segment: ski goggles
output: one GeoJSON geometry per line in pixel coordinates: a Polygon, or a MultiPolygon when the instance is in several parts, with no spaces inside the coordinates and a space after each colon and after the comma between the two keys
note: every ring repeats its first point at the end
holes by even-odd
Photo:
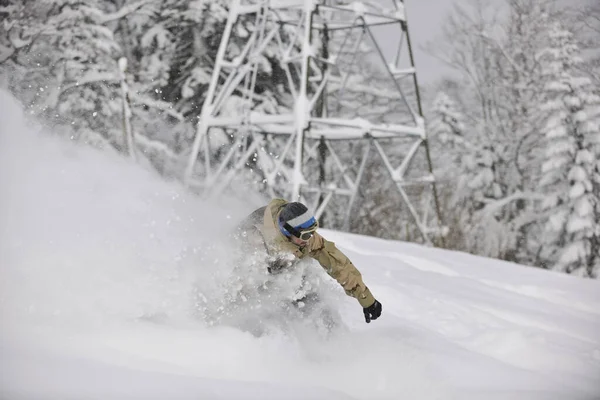
{"type": "Polygon", "coordinates": [[[313,217],[305,223],[297,227],[293,227],[286,222],[282,225],[284,229],[292,235],[304,241],[308,241],[313,235],[316,231],[318,227],[318,221],[313,217]]]}

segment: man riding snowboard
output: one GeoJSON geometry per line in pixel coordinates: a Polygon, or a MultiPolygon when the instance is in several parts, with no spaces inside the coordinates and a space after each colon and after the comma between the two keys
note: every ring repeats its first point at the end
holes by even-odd
{"type": "Polygon", "coordinates": [[[362,307],[366,322],[377,319],[381,315],[382,305],[373,296],[363,281],[360,273],[352,263],[332,242],[328,241],[316,232],[318,225],[317,221],[304,204],[297,202],[288,202],[282,199],[273,199],[269,204],[254,211],[238,226],[246,250],[264,248],[272,258],[268,269],[270,273],[279,273],[283,268],[291,267],[291,262],[284,257],[278,257],[283,254],[291,255],[298,259],[310,257],[318,261],[328,274],[338,282],[349,296],[356,298],[362,307]]]}

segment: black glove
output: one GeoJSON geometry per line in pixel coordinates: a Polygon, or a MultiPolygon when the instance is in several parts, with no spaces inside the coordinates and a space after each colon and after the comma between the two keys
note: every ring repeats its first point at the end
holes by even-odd
{"type": "Polygon", "coordinates": [[[371,320],[375,320],[380,316],[382,311],[382,307],[381,303],[376,300],[375,301],[371,306],[364,308],[363,307],[363,311],[365,318],[366,323],[370,323],[371,320]]]}

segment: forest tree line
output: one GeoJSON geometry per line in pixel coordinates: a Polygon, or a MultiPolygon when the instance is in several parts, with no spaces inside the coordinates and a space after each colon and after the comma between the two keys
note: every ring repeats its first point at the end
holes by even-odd
{"type": "MultiPolygon", "coordinates": [[[[444,35],[427,50],[454,72],[423,88],[425,116],[444,223],[449,227],[445,247],[594,278],[600,276],[600,4],[590,1],[568,6],[545,0],[462,1],[443,23],[444,35]]],[[[123,72],[127,83],[130,108],[129,117],[143,161],[167,177],[181,177],[193,137],[228,13],[227,0],[43,0],[0,0],[0,84],[18,97],[30,113],[66,137],[110,151],[123,152],[128,146],[124,133],[123,72]]],[[[389,218],[400,200],[386,188],[374,186],[363,193],[362,208],[372,210],[350,230],[392,239],[415,240],[404,218],[389,218]]],[[[268,102],[278,103],[276,62],[265,56],[265,67],[256,84],[268,102]]],[[[244,42],[244,31],[234,31],[233,41],[244,42]]],[[[386,114],[385,106],[378,105],[378,114],[386,114]]],[[[371,179],[379,174],[371,167],[371,179]]]]}

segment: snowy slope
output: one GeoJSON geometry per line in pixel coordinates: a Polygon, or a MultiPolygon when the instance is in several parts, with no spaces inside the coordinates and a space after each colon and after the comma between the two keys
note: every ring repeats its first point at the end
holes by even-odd
{"type": "Polygon", "coordinates": [[[320,279],[324,304],[340,313],[339,327],[328,335],[287,315],[262,322],[266,329],[261,336],[236,323],[265,311],[243,307],[234,320],[209,325],[199,312],[222,300],[235,259],[223,238],[236,220],[257,206],[223,199],[218,204],[204,203],[186,193],[178,184],[166,182],[121,158],[35,132],[36,128],[27,126],[19,108],[5,92],[0,95],[0,399],[538,399],[600,399],[600,283],[455,252],[323,230],[323,235],[338,244],[362,271],[365,280],[384,306],[383,318],[365,325],[359,304],[344,295],[313,263],[302,265],[320,279]]]}

